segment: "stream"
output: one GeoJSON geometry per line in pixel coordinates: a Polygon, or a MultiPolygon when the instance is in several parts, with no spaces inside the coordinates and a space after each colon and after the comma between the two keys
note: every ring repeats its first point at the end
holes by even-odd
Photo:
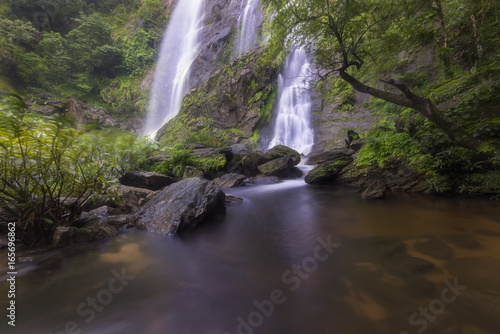
{"type": "MultiPolygon", "coordinates": [[[[449,198],[394,193],[384,200],[365,201],[351,188],[324,186],[306,186],[302,179],[274,185],[234,188],[227,192],[245,198],[242,204],[228,207],[226,213],[214,216],[200,226],[171,237],[159,237],[134,229],[122,232],[116,239],[57,250],[18,265],[17,288],[17,327],[7,329],[5,318],[0,326],[1,333],[38,333],[209,334],[258,333],[267,334],[298,333],[324,334],[411,333],[497,333],[500,326],[500,208],[496,202],[479,199],[449,198]]],[[[2,295],[6,290],[5,277],[2,277],[2,295]]],[[[6,272],[6,261],[2,260],[2,273],[6,272]]],[[[8,258],[2,250],[1,260],[8,258]]]]}

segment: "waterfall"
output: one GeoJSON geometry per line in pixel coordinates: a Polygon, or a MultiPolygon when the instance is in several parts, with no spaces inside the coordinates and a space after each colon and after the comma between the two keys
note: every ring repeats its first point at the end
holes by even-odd
{"type": "Polygon", "coordinates": [[[311,152],[314,141],[314,134],[310,122],[311,99],[309,88],[310,88],[309,81],[311,77],[311,65],[304,50],[294,50],[288,57],[286,61],[284,71],[279,75],[278,82],[280,92],[277,117],[275,123],[274,136],[269,146],[271,148],[277,145],[284,145],[292,148],[305,155],[311,152]]]}
{"type": "Polygon", "coordinates": [[[238,57],[245,53],[251,50],[255,45],[255,35],[257,27],[257,16],[259,0],[246,0],[246,5],[243,10],[242,14],[240,16],[238,21],[238,25],[240,30],[239,38],[238,53],[238,57]]]}
{"type": "Polygon", "coordinates": [[[144,132],[154,138],[158,130],[178,113],[182,104],[182,100],[189,88],[189,78],[191,70],[191,66],[197,55],[199,47],[199,35],[201,28],[203,0],[179,0],[168,23],[162,44],[159,58],[156,70],[150,102],[144,132]]]}

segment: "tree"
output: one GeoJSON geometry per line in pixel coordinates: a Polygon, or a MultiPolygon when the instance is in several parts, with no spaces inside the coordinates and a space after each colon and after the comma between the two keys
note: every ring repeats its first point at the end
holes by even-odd
{"type": "MultiPolygon", "coordinates": [[[[386,57],[396,57],[404,45],[411,42],[413,35],[421,33],[417,28],[403,23],[409,19],[405,14],[410,9],[420,7],[419,11],[409,11],[413,15],[422,15],[424,8],[431,8],[432,0],[414,1],[411,5],[393,0],[344,0],[340,1],[318,0],[296,0],[292,2],[284,0],[271,0],[278,14],[273,22],[273,46],[281,49],[283,44],[295,47],[305,47],[314,55],[318,63],[326,72],[325,76],[336,73],[358,91],[397,105],[414,109],[438,126],[449,138],[456,145],[477,150],[483,145],[454,122],[427,97],[415,94],[404,82],[390,78],[382,77],[379,81],[391,89],[381,89],[372,84],[368,84],[359,79],[365,70],[379,66],[375,58],[383,52],[386,57]]],[[[424,26],[423,32],[429,31],[432,39],[435,33],[424,26]]],[[[427,26],[432,25],[432,21],[427,20],[427,26]]]]}

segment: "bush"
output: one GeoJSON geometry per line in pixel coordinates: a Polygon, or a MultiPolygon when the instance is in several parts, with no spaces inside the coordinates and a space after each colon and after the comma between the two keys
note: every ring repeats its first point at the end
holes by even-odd
{"type": "Polygon", "coordinates": [[[0,207],[16,218],[20,239],[27,244],[42,244],[49,241],[53,231],[59,225],[70,225],[79,217],[85,205],[105,192],[107,185],[126,169],[135,168],[145,159],[147,154],[154,148],[144,140],[137,140],[136,136],[113,133],[91,133],[75,128],[71,121],[61,116],[49,118],[39,122],[32,121],[26,113],[21,98],[13,96],[0,98],[0,155],[1,159],[0,170],[0,207]]]}

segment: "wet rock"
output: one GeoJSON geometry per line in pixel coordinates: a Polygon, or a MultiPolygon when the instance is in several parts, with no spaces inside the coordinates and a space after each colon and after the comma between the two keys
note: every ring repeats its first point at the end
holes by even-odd
{"type": "Polygon", "coordinates": [[[225,194],[225,201],[226,205],[235,205],[240,204],[243,202],[243,198],[241,198],[237,196],[229,194],[225,194]]]}
{"type": "Polygon", "coordinates": [[[353,162],[352,158],[346,158],[324,163],[318,165],[314,168],[307,174],[305,178],[305,182],[309,184],[317,184],[322,183],[335,182],[343,169],[347,166],[353,162]]]}
{"type": "Polygon", "coordinates": [[[312,165],[316,165],[335,160],[340,159],[347,159],[351,157],[355,152],[354,150],[346,148],[336,148],[338,149],[333,149],[325,151],[308,154],[307,164],[312,165]]]}
{"type": "Polygon", "coordinates": [[[416,250],[423,254],[431,256],[435,258],[441,259],[445,259],[445,260],[453,258],[453,251],[448,245],[441,241],[432,237],[430,240],[423,242],[416,243],[414,246],[416,250]]]}
{"type": "Polygon", "coordinates": [[[227,188],[238,187],[244,185],[244,181],[246,178],[246,176],[241,174],[231,173],[230,174],[226,174],[214,180],[214,182],[218,187],[223,188],[227,188]]]}
{"type": "Polygon", "coordinates": [[[266,176],[261,174],[251,178],[246,179],[245,182],[246,184],[261,185],[267,185],[279,183],[283,182],[279,177],[273,176],[266,176]]]}
{"type": "Polygon", "coordinates": [[[176,181],[173,177],[158,173],[153,172],[137,171],[129,171],[131,172],[126,172],[123,176],[119,178],[119,182],[123,185],[132,187],[141,188],[147,189],[155,191],[163,189],[165,187],[170,185],[176,181]]]}
{"type": "Polygon", "coordinates": [[[242,158],[242,163],[243,173],[247,176],[255,176],[260,173],[259,172],[258,166],[268,162],[263,153],[259,151],[255,151],[251,153],[246,155],[242,158]]]}
{"type": "Polygon", "coordinates": [[[286,146],[282,145],[278,145],[274,147],[265,152],[264,156],[267,161],[267,162],[288,156],[290,156],[291,157],[294,164],[294,166],[300,163],[301,158],[300,154],[296,151],[286,146]]]}
{"type": "Polygon", "coordinates": [[[113,237],[117,235],[118,231],[115,227],[109,225],[102,221],[92,221],[81,228],[62,226],[58,226],[55,230],[52,239],[52,246],[57,247],[63,247],[82,242],[87,242],[101,240],[113,237]]]}
{"type": "Polygon", "coordinates": [[[194,167],[190,166],[186,166],[184,171],[183,178],[183,179],[194,178],[203,178],[204,176],[204,172],[194,167]]]}
{"type": "Polygon", "coordinates": [[[287,156],[270,161],[264,164],[258,166],[259,172],[267,176],[277,176],[283,178],[292,178],[296,177],[296,171],[292,170],[296,163],[295,157],[287,156]]]}
{"type": "Polygon", "coordinates": [[[189,178],[176,183],[166,188],[147,203],[133,218],[133,222],[140,228],[159,235],[174,234],[183,229],[189,226],[194,226],[201,222],[209,215],[216,212],[220,212],[225,210],[225,194],[213,182],[200,178],[189,178]]]}
{"type": "Polygon", "coordinates": [[[385,182],[377,180],[370,183],[367,188],[363,191],[361,195],[362,199],[377,199],[384,198],[387,187],[385,183],[385,182]]]}
{"type": "Polygon", "coordinates": [[[131,212],[139,210],[144,204],[158,193],[158,191],[153,191],[148,189],[131,187],[122,185],[113,186],[108,189],[108,193],[116,194],[116,197],[114,203],[115,206],[120,208],[126,212],[131,212]]]}

